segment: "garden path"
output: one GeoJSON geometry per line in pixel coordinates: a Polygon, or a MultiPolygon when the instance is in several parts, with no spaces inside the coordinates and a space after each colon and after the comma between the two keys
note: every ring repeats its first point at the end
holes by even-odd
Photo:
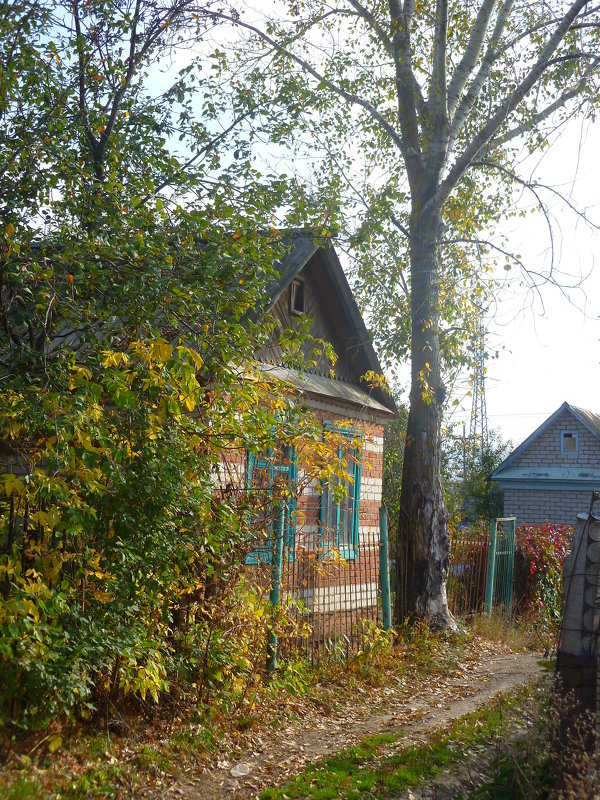
{"type": "Polygon", "coordinates": [[[402,731],[402,745],[425,742],[431,732],[480,707],[496,696],[530,682],[540,674],[539,654],[528,652],[499,652],[491,647],[474,659],[471,652],[467,661],[453,666],[446,674],[418,677],[402,675],[393,684],[369,692],[359,688],[355,697],[335,708],[293,719],[272,731],[260,730],[249,732],[244,741],[218,754],[202,774],[183,778],[160,791],[160,797],[190,800],[250,800],[257,797],[263,789],[282,783],[311,763],[355,744],[367,735],[402,731]]]}

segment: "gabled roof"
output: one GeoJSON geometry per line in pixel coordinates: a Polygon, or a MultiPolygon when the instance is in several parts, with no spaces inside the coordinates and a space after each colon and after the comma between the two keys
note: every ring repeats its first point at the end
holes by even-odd
{"type": "MultiPolygon", "coordinates": [[[[514,470],[507,470],[534,442],[542,436],[559,417],[567,411],[591,433],[596,438],[600,440],[600,415],[590,411],[573,406],[566,401],[549,417],[527,438],[492,472],[490,478],[494,480],[504,477],[518,477],[514,470]]],[[[535,471],[528,467],[524,469],[529,474],[535,471]]],[[[544,468],[544,474],[549,471],[544,468]]]]}
{"type": "MultiPolygon", "coordinates": [[[[323,294],[326,300],[335,298],[329,309],[333,322],[338,329],[346,331],[358,343],[354,356],[358,379],[369,371],[379,374],[384,373],[372,343],[372,338],[367,329],[340,262],[331,243],[317,240],[310,233],[293,233],[291,237],[291,247],[279,264],[275,265],[275,269],[280,275],[267,289],[268,298],[265,310],[272,308],[292,282],[313,257],[319,255],[319,277],[325,287],[323,294]]],[[[378,387],[369,392],[361,391],[362,397],[374,397],[381,410],[397,415],[397,409],[392,396],[378,387]]],[[[339,393],[334,388],[340,381],[330,380],[333,396],[339,393]]],[[[305,385],[309,388],[311,381],[305,381],[305,385]]]]}

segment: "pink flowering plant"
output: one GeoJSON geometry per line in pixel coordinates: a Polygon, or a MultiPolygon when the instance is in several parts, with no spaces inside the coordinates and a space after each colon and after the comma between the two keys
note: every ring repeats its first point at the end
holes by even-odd
{"type": "Polygon", "coordinates": [[[573,530],[572,526],[561,524],[546,523],[534,525],[522,525],[517,529],[516,540],[517,551],[520,555],[521,573],[518,580],[521,595],[520,606],[523,613],[537,621],[549,632],[556,632],[560,624],[562,611],[562,567],[564,558],[569,549],[573,530]]]}

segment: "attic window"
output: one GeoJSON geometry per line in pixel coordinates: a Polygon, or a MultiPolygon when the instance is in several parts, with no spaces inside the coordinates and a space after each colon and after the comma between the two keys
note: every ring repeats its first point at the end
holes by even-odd
{"type": "Polygon", "coordinates": [[[294,279],[291,284],[290,289],[290,313],[297,315],[305,313],[305,292],[304,281],[298,279],[294,279]]]}
{"type": "Polygon", "coordinates": [[[576,456],[578,452],[578,433],[575,431],[561,431],[561,455],[572,456],[576,456]]]}

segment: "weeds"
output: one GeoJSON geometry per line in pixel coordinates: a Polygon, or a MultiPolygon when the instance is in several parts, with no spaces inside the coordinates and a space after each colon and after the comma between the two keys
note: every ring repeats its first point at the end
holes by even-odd
{"type": "Polygon", "coordinates": [[[469,622],[469,629],[472,634],[480,636],[485,639],[508,647],[514,650],[540,649],[540,642],[537,630],[531,620],[519,618],[511,619],[499,610],[495,610],[493,613],[474,616],[469,622]]]}

